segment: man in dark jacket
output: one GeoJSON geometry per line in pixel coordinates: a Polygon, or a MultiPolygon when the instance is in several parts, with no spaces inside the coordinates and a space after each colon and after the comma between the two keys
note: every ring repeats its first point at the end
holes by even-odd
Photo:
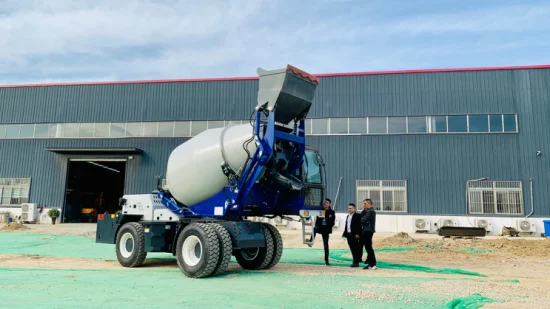
{"type": "Polygon", "coordinates": [[[328,266],[330,266],[329,259],[329,236],[332,232],[332,230],[335,224],[335,212],[331,208],[331,200],[327,198],[324,204],[324,216],[318,217],[315,224],[314,235],[314,239],[316,233],[321,234],[323,239],[325,263],[328,266]]]}
{"type": "Polygon", "coordinates": [[[350,203],[348,206],[348,214],[344,228],[344,232],[342,236],[347,239],[347,242],[353,257],[353,264],[349,267],[358,267],[362,257],[362,246],[360,241],[360,237],[362,233],[361,219],[361,215],[356,212],[356,207],[354,203],[350,203]]]}
{"type": "Polygon", "coordinates": [[[365,262],[368,265],[363,269],[376,269],[376,260],[374,251],[372,245],[372,239],[375,232],[376,217],[376,213],[373,207],[371,199],[365,199],[363,202],[364,209],[361,214],[362,234],[362,243],[365,247],[367,254],[367,258],[365,262]]]}

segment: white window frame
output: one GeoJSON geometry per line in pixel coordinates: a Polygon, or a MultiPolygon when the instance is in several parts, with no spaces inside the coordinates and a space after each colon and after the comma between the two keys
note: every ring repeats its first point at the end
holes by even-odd
{"type": "Polygon", "coordinates": [[[366,198],[371,198],[371,191],[379,191],[380,200],[379,205],[372,203],[377,212],[392,213],[404,213],[408,212],[407,191],[408,183],[407,185],[407,180],[356,180],[356,198],[358,207],[361,207],[362,201],[366,198]],[[384,192],[392,191],[392,210],[383,210],[384,200],[384,192]],[[396,202],[403,202],[403,210],[394,210],[396,202]],[[403,196],[403,201],[396,201],[396,192],[402,192],[403,196]]]}
{"type": "Polygon", "coordinates": [[[523,186],[522,181],[477,181],[475,182],[468,182],[467,185],[468,210],[470,214],[489,215],[524,215],[523,186]],[[519,201],[519,212],[512,212],[511,209],[515,203],[511,203],[510,200],[511,196],[508,194],[517,194],[519,201]],[[508,211],[499,211],[499,207],[498,194],[505,193],[508,200],[506,203],[501,203],[503,210],[507,208],[508,211]],[[485,197],[492,196],[492,201],[486,201],[485,197]],[[485,211],[486,207],[492,209],[493,212],[485,211]]]}
{"type": "Polygon", "coordinates": [[[0,206],[19,206],[23,203],[28,203],[29,201],[30,194],[31,178],[0,178],[0,206]],[[19,189],[19,196],[14,197],[14,189],[19,189]],[[25,199],[19,203],[13,203],[14,199],[25,199]],[[21,194],[21,192],[24,188],[26,190],[26,194],[21,194]],[[9,202],[5,204],[4,200],[8,197],[9,202]],[[9,195],[5,193],[9,191],[9,195]]]}

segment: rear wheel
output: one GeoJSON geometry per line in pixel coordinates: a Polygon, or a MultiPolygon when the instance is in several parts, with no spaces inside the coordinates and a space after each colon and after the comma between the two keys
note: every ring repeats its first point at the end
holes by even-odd
{"type": "Polygon", "coordinates": [[[273,267],[278,264],[283,252],[283,243],[282,238],[280,233],[276,227],[270,224],[266,223],[264,223],[264,224],[266,228],[270,233],[273,239],[274,251],[272,260],[269,263],[265,268],[265,269],[269,269],[273,267]]]}
{"type": "Polygon", "coordinates": [[[145,239],[144,238],[144,229],[142,225],[136,222],[130,222],[123,225],[118,232],[116,240],[116,252],[117,258],[120,264],[125,267],[136,267],[142,265],[147,255],[144,248],[145,239]]]}
{"type": "Polygon", "coordinates": [[[235,257],[240,266],[245,269],[252,270],[258,270],[266,268],[272,260],[274,252],[274,247],[273,238],[267,227],[264,226],[265,245],[264,247],[248,248],[240,249],[235,251],[235,257]]]}
{"type": "Polygon", "coordinates": [[[220,256],[220,247],[217,233],[211,224],[198,223],[188,225],[180,234],[177,240],[176,251],[176,256],[179,268],[186,276],[194,278],[203,278],[211,275],[218,264],[220,256]]]}

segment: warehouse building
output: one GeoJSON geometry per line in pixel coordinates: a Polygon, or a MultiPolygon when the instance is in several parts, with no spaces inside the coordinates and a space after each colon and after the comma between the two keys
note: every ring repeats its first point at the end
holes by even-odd
{"type": "MultiPolygon", "coordinates": [[[[521,226],[536,235],[543,232],[542,219],[550,216],[550,67],[544,66],[354,73],[318,75],[321,79],[307,124],[308,143],[320,150],[326,164],[327,196],[336,202],[335,209],[343,214],[349,201],[360,205],[364,198],[371,198],[378,212],[377,231],[408,231],[434,229],[445,224],[468,226],[485,224],[494,233],[500,233],[502,226],[521,226]]],[[[30,203],[46,209],[39,215],[39,221],[44,219],[45,210],[55,206],[62,211],[62,222],[88,221],[95,211],[116,211],[118,197],[124,194],[150,193],[156,187],[156,177],[164,174],[169,153],[178,145],[206,129],[247,122],[256,103],[258,78],[175,80],[72,84],[1,86],[0,91],[0,212],[9,211],[12,217],[21,215],[21,204],[30,203]]]]}

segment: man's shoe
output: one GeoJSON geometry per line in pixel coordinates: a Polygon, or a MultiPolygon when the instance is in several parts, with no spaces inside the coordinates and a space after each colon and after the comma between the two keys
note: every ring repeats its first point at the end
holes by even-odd
{"type": "Polygon", "coordinates": [[[349,266],[354,268],[356,267],[359,267],[359,264],[358,263],[354,263],[349,266]]]}
{"type": "Polygon", "coordinates": [[[325,262],[326,267],[327,266],[331,266],[332,265],[328,262],[325,262]]]}
{"type": "Polygon", "coordinates": [[[375,270],[378,268],[375,266],[366,266],[364,267],[362,268],[364,269],[369,270],[373,269],[371,270],[375,270]]]}

